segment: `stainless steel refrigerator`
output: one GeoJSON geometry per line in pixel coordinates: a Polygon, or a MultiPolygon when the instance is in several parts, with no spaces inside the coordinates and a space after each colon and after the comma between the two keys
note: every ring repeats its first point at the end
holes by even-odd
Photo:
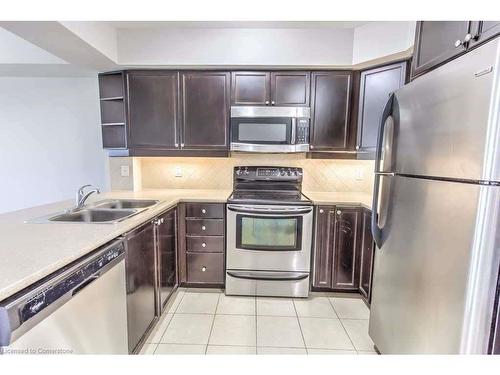
{"type": "Polygon", "coordinates": [[[384,354],[455,353],[488,353],[500,254],[500,42],[496,39],[416,79],[394,93],[385,108],[379,132],[374,193],[372,230],[376,245],[369,333],[379,351],[384,354]]]}

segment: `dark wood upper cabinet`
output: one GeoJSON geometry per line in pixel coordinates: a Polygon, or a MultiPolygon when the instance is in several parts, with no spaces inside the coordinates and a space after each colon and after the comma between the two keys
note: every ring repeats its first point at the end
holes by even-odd
{"type": "Polygon", "coordinates": [[[332,284],[334,289],[345,290],[358,290],[359,284],[359,271],[358,238],[360,223],[360,210],[357,208],[343,208],[336,205],[335,226],[334,255],[333,275],[332,284]]]}
{"type": "Polygon", "coordinates": [[[371,231],[371,211],[363,208],[362,215],[361,242],[360,247],[360,277],[359,288],[360,292],[369,304],[371,300],[371,289],[373,266],[374,247],[374,243],[371,231]]]}
{"type": "Polygon", "coordinates": [[[211,150],[228,150],[229,129],[230,85],[230,74],[226,72],[187,72],[181,74],[181,148],[184,150],[194,150],[198,149],[211,150]]]}
{"type": "Polygon", "coordinates": [[[270,105],[270,72],[231,72],[231,105],[270,105]]]}
{"type": "Polygon", "coordinates": [[[376,150],[376,145],[381,116],[391,93],[403,86],[405,82],[406,72],[406,62],[401,62],[361,72],[360,79],[360,86],[358,110],[357,121],[357,133],[356,150],[361,153],[366,153],[368,157],[373,157],[376,150]]]}
{"type": "Polygon", "coordinates": [[[271,105],[282,106],[309,106],[310,86],[310,72],[271,72],[271,105]]]}
{"type": "Polygon", "coordinates": [[[470,21],[418,21],[417,24],[414,49],[414,54],[412,64],[412,77],[417,76],[445,62],[466,51],[467,43],[462,43],[469,32],[470,26],[470,21]]]}
{"type": "Polygon", "coordinates": [[[328,72],[312,72],[312,97],[311,102],[312,114],[310,147],[312,151],[345,151],[350,148],[349,115],[349,110],[351,97],[352,77],[352,73],[348,71],[332,71],[328,72]]]}
{"type": "Polygon", "coordinates": [[[161,71],[133,71],[127,73],[128,88],[129,136],[129,148],[146,148],[177,149],[180,142],[178,132],[178,73],[161,71]]]}
{"type": "Polygon", "coordinates": [[[316,212],[315,248],[314,255],[314,265],[313,286],[319,288],[332,288],[333,255],[333,240],[335,233],[335,206],[318,206],[316,212]]]}
{"type": "Polygon", "coordinates": [[[278,106],[309,106],[310,86],[310,72],[297,71],[263,72],[245,72],[231,72],[231,105],[238,105],[265,106],[271,105],[278,106]]]}

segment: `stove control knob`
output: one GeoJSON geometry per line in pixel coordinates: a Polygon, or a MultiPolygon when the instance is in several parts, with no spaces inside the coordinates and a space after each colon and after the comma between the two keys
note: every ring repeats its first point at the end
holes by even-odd
{"type": "Polygon", "coordinates": [[[292,172],[291,168],[288,168],[287,174],[288,176],[292,176],[292,172]]]}
{"type": "Polygon", "coordinates": [[[286,174],[285,170],[283,169],[280,170],[280,175],[283,176],[287,175],[286,174]]]}
{"type": "Polygon", "coordinates": [[[251,174],[250,173],[248,169],[249,168],[245,168],[244,174],[247,175],[251,174]]]}
{"type": "Polygon", "coordinates": [[[237,176],[241,175],[241,171],[239,168],[236,172],[236,175],[239,175],[237,176]]]}

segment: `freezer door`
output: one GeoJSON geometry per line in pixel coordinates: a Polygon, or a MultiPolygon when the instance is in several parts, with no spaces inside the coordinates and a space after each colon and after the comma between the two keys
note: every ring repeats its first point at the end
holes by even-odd
{"type": "Polygon", "coordinates": [[[416,79],[396,92],[393,107],[393,117],[396,125],[394,145],[396,163],[394,172],[402,174],[444,177],[456,179],[485,180],[500,181],[500,130],[499,107],[500,99],[499,84],[500,80],[499,67],[499,38],[445,65],[416,79]]]}
{"type": "MultiPolygon", "coordinates": [[[[383,207],[385,218],[381,229],[383,241],[381,247],[376,249],[369,333],[378,349],[386,354],[453,353],[463,352],[462,342],[464,329],[469,331],[478,340],[480,334],[488,334],[487,326],[482,333],[479,328],[488,319],[483,316],[479,318],[480,312],[470,320],[470,308],[477,300],[471,292],[468,278],[473,276],[474,259],[482,258],[479,262],[494,263],[487,257],[488,249],[498,253],[490,242],[481,242],[482,235],[491,236],[492,227],[483,232],[476,222],[476,213],[480,212],[481,217],[486,217],[480,207],[483,195],[493,199],[498,199],[499,188],[470,184],[395,176],[384,176],[385,183],[391,192],[387,207],[383,207]],[[475,324],[475,333],[470,329],[475,324]]],[[[480,299],[485,307],[491,302],[485,298],[480,299]]],[[[478,352],[486,347],[476,348],[478,352]]]]}

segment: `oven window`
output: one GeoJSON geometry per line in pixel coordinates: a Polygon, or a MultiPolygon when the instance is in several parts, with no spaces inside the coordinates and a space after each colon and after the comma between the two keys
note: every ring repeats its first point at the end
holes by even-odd
{"type": "Polygon", "coordinates": [[[237,248],[252,250],[289,251],[297,251],[301,250],[302,236],[302,217],[261,217],[255,216],[237,215],[237,231],[236,236],[237,244],[237,248]]]}
{"type": "Polygon", "coordinates": [[[287,123],[246,123],[242,122],[238,124],[238,137],[240,142],[287,142],[287,123]]]}

